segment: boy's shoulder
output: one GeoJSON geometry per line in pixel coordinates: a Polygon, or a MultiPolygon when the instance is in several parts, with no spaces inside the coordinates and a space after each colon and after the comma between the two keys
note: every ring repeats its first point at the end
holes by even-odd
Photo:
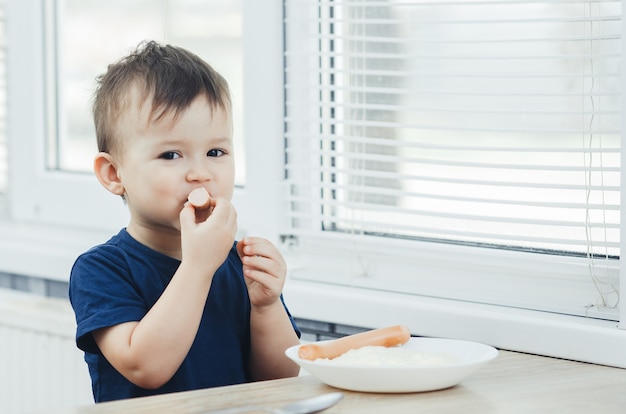
{"type": "Polygon", "coordinates": [[[175,270],[179,262],[148,248],[132,238],[124,228],[119,233],[113,236],[108,240],[92,247],[78,256],[73,265],[70,275],[70,282],[81,280],[92,282],[96,280],[106,281],[140,279],[155,273],[169,274],[175,270]]]}
{"type": "Polygon", "coordinates": [[[88,260],[100,257],[114,260],[115,257],[121,257],[123,256],[122,252],[127,251],[131,245],[126,238],[131,236],[123,229],[121,231],[104,242],[91,247],[82,253],[77,257],[76,262],[83,260],[88,260]]]}

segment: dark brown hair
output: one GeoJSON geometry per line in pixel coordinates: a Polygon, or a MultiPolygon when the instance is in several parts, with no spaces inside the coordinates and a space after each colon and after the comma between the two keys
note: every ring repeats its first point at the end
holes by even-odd
{"type": "Polygon", "coordinates": [[[173,111],[175,116],[187,108],[198,95],[205,94],[212,109],[220,108],[226,110],[230,108],[230,94],[227,81],[207,63],[196,55],[182,48],[169,45],[161,45],[154,41],[147,41],[139,44],[136,49],[127,56],[108,66],[107,72],[98,77],[93,106],[93,113],[99,152],[111,152],[119,142],[116,129],[120,117],[129,107],[131,100],[131,91],[137,91],[141,100],[139,104],[152,100],[150,120],[155,121],[173,111]]]}

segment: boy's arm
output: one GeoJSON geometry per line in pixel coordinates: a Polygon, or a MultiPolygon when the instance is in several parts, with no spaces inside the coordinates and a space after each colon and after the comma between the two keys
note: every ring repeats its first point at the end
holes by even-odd
{"type": "Polygon", "coordinates": [[[286,265],[282,256],[276,247],[267,240],[254,237],[249,237],[244,239],[237,244],[237,249],[243,263],[243,268],[251,303],[250,327],[251,335],[251,372],[254,380],[272,379],[297,376],[300,368],[284,354],[285,350],[289,347],[300,343],[289,317],[280,299],[286,276],[286,265]]]}
{"type": "Polygon", "coordinates": [[[299,374],[299,366],[289,359],[284,353],[287,348],[300,343],[289,318],[280,300],[273,305],[263,308],[253,307],[251,313],[251,371],[254,380],[261,380],[294,377],[299,374]]]}
{"type": "Polygon", "coordinates": [[[177,271],[159,299],[141,321],[125,323],[95,331],[93,335],[99,348],[110,363],[127,379],[140,387],[152,389],[162,386],[173,376],[186,356],[196,336],[214,273],[223,262],[233,244],[236,230],[236,213],[230,202],[217,202],[211,216],[204,222],[196,224],[195,211],[190,205],[181,210],[182,260],[177,271]],[[208,244],[213,249],[205,249],[208,244]]]}

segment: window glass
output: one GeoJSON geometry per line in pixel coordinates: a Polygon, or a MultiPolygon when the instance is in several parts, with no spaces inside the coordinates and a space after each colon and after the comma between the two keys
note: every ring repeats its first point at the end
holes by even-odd
{"type": "Polygon", "coordinates": [[[49,73],[49,97],[53,97],[48,102],[48,133],[47,160],[48,168],[80,172],[91,172],[93,156],[97,150],[94,130],[90,110],[95,78],[106,70],[107,65],[125,55],[141,41],[149,39],[172,44],[186,48],[203,58],[226,78],[230,85],[233,101],[234,133],[237,156],[237,184],[243,184],[245,173],[242,145],[243,129],[241,119],[242,94],[241,1],[221,0],[202,1],[196,0],[117,0],[104,2],[93,0],[66,0],[58,2],[58,9],[50,27],[56,27],[56,45],[54,36],[48,36],[48,67],[57,70],[49,73]]]}
{"type": "Polygon", "coordinates": [[[509,248],[617,256],[619,252],[620,98],[618,87],[620,67],[620,5],[614,2],[582,4],[473,3],[390,2],[334,2],[319,12],[314,1],[308,4],[310,13],[302,16],[302,3],[288,6],[287,30],[304,33],[301,39],[287,42],[287,77],[310,76],[309,83],[287,83],[287,132],[288,164],[286,174],[297,188],[292,190],[293,228],[473,244],[503,246],[509,248]],[[317,29],[318,43],[305,43],[317,29]],[[309,165],[311,170],[297,177],[303,165],[309,165]],[[303,193],[320,202],[318,209],[303,193]],[[319,111],[310,109],[316,101],[319,111]]]}

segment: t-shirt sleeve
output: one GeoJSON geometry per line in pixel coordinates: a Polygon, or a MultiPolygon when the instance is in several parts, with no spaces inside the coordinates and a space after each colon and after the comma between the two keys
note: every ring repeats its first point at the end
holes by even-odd
{"type": "Polygon", "coordinates": [[[301,338],[301,332],[296,322],[285,303],[283,295],[281,293],[280,299],[285,309],[291,322],[293,328],[298,338],[301,338]]]}
{"type": "Polygon", "coordinates": [[[105,247],[101,246],[80,256],[75,262],[70,275],[69,294],[70,300],[75,313],[77,326],[76,337],[77,346],[82,350],[91,353],[100,353],[91,333],[95,330],[116,325],[121,323],[141,320],[147,312],[147,305],[135,287],[130,274],[122,255],[115,252],[115,248],[111,246],[105,247]]]}

